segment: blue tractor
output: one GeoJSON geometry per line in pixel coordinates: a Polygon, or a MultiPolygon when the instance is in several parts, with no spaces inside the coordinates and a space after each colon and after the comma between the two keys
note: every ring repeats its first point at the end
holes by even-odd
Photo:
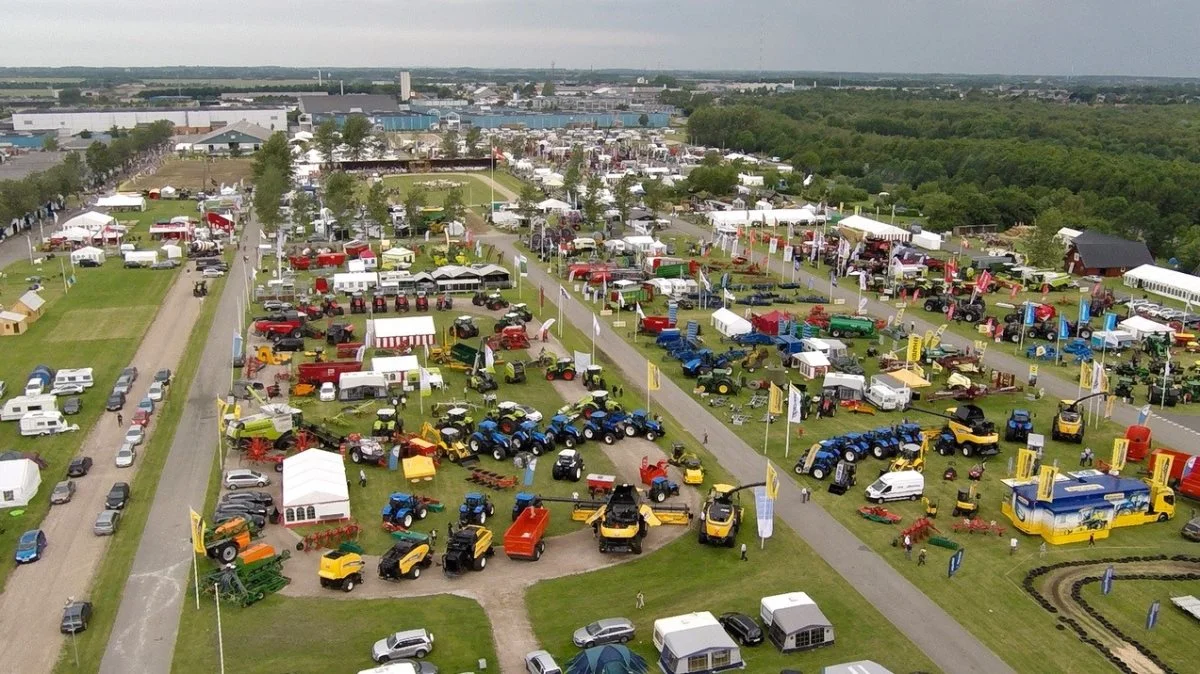
{"type": "Polygon", "coordinates": [[[519,444],[513,442],[512,438],[500,432],[498,425],[495,421],[489,419],[480,422],[475,432],[471,434],[468,444],[472,452],[476,454],[486,453],[491,455],[498,461],[503,461],[511,454],[519,450],[519,444]]]}
{"type": "Polygon", "coordinates": [[[899,453],[902,443],[899,435],[892,427],[886,426],[872,430],[869,434],[872,440],[871,445],[871,453],[874,458],[879,459],[887,459],[899,453]]]}
{"type": "Polygon", "coordinates": [[[602,439],[605,444],[611,445],[626,434],[623,413],[614,412],[594,411],[588,418],[583,429],[583,436],[589,440],[602,439]]]}
{"type": "Polygon", "coordinates": [[[871,451],[872,438],[868,434],[855,432],[840,436],[842,440],[841,446],[842,456],[848,463],[853,463],[870,455],[871,451]]]}
{"type": "Polygon", "coordinates": [[[662,424],[657,421],[644,409],[637,409],[628,416],[625,421],[625,432],[627,436],[632,437],[640,435],[651,441],[666,435],[662,424]]]}
{"type": "Polygon", "coordinates": [[[775,337],[759,332],[755,331],[734,336],[731,340],[736,344],[746,346],[769,346],[775,343],[775,337]]]}
{"type": "Polygon", "coordinates": [[[830,438],[813,445],[807,453],[799,458],[793,469],[798,474],[803,475],[807,474],[818,480],[823,480],[832,474],[840,459],[840,438],[830,438]]]}
{"type": "Polygon", "coordinates": [[[552,452],[554,448],[554,440],[552,436],[539,430],[536,421],[526,420],[520,424],[516,431],[511,436],[511,442],[522,450],[529,451],[538,456],[552,452]]]}
{"type": "Polygon", "coordinates": [[[554,415],[550,420],[546,433],[555,443],[560,444],[569,449],[573,448],[582,443],[585,439],[578,427],[574,426],[566,415],[554,415]]]}
{"type": "Polygon", "coordinates": [[[1033,422],[1031,413],[1027,410],[1021,409],[1015,409],[1010,414],[1006,424],[1004,437],[1007,442],[1026,442],[1033,428],[1033,422]]]}
{"type": "Polygon", "coordinates": [[[535,494],[524,492],[519,492],[516,495],[512,512],[512,519],[515,521],[526,508],[533,507],[542,507],[542,501],[540,497],[535,494]]]}
{"type": "Polygon", "coordinates": [[[406,529],[410,528],[415,520],[424,520],[428,513],[427,506],[419,497],[411,494],[400,492],[390,494],[388,503],[382,510],[382,519],[385,524],[400,526],[406,529]]]}
{"type": "Polygon", "coordinates": [[[681,493],[678,483],[674,482],[663,476],[659,476],[652,479],[651,484],[648,490],[648,498],[657,503],[661,503],[666,500],[669,496],[677,496],[681,493]]]}
{"type": "Polygon", "coordinates": [[[475,524],[484,525],[489,517],[494,516],[495,508],[489,497],[479,492],[470,492],[465,495],[464,500],[459,509],[459,525],[475,524]]]}

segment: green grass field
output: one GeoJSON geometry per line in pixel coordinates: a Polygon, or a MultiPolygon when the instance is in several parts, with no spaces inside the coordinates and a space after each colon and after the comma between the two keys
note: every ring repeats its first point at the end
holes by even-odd
{"type": "MultiPolygon", "coordinates": [[[[383,178],[384,186],[397,191],[394,201],[400,203],[415,186],[425,183],[427,207],[440,207],[453,187],[445,183],[459,183],[458,189],[462,191],[464,203],[470,206],[485,206],[492,197],[492,189],[486,182],[470,174],[451,173],[387,176],[383,178]],[[439,182],[444,188],[438,188],[439,182]]],[[[501,202],[505,199],[498,193],[495,198],[501,202]]],[[[501,182],[499,176],[496,181],[501,182]]]]}
{"type": "MultiPolygon", "coordinates": [[[[949,516],[957,493],[974,461],[933,455],[928,458],[926,494],[941,505],[942,517],[936,525],[946,534],[968,548],[966,564],[953,581],[946,580],[944,570],[950,553],[942,548],[929,547],[929,567],[919,568],[892,545],[899,529],[859,518],[855,509],[862,504],[861,491],[886,465],[870,458],[859,467],[858,487],[843,498],[828,494],[820,482],[795,475],[790,469],[814,441],[847,432],[868,430],[900,421],[901,414],[855,415],[842,410],[834,418],[793,424],[790,455],[785,455],[786,424],[779,423],[770,428],[767,454],[800,483],[814,489],[815,499],[870,547],[876,550],[1020,672],[1086,672],[1104,666],[1096,651],[1079,644],[1070,634],[1053,630],[1054,618],[1029,600],[1019,586],[1026,570],[1046,562],[1036,554],[1040,540],[1022,535],[1019,555],[1010,558],[1006,550],[1008,537],[972,538],[951,531],[952,520],[949,516]],[[961,476],[957,482],[944,482],[939,477],[952,460],[961,476]],[[1043,643],[1035,654],[1010,647],[1013,642],[1043,643]]],[[[1049,561],[1122,554],[1181,553],[1191,549],[1178,535],[1178,526],[1187,516],[1186,511],[1172,523],[1121,529],[1089,550],[1076,545],[1050,549],[1049,561]]],[[[1022,393],[990,396],[977,402],[990,418],[1001,426],[1012,408],[1026,408],[1035,414],[1035,431],[1047,435],[1046,460],[1057,460],[1067,471],[1077,464],[1082,446],[1050,440],[1049,425],[1057,406],[1053,399],[1028,400],[1022,393]]],[[[996,480],[1007,476],[1007,462],[1016,453],[1013,443],[1002,443],[1002,454],[987,463],[986,477],[980,484],[982,518],[1009,524],[999,511],[1005,488],[996,480]]],[[[689,389],[692,385],[676,361],[663,361],[664,353],[646,337],[634,338],[631,332],[629,338],[646,357],[661,365],[663,373],[689,389]]],[[[727,408],[712,409],[712,423],[724,423],[749,438],[753,448],[763,447],[762,409],[751,410],[751,420],[745,426],[732,426],[727,408]]],[[[1114,437],[1124,430],[1106,421],[1088,430],[1085,445],[1092,447],[1100,458],[1107,459],[1114,437]]],[[[699,320],[707,343],[718,353],[729,346],[718,341],[709,324],[707,311],[680,311],[679,321],[699,320]]],[[[924,513],[921,504],[903,503],[887,506],[909,524],[924,513]]],[[[665,299],[643,304],[647,315],[666,315],[665,299]]],[[[942,424],[938,418],[910,412],[906,416],[930,427],[942,424]]],[[[938,411],[955,405],[954,400],[917,404],[938,411]]],[[[864,358],[867,340],[850,341],[852,352],[864,358]]],[[[775,306],[805,315],[809,305],[775,306]]],[[[872,359],[865,359],[868,376],[877,368],[872,359]]],[[[745,405],[750,395],[744,391],[734,402],[745,405]]],[[[794,370],[787,374],[797,384],[805,383],[794,370]]],[[[925,392],[940,389],[943,377],[925,392]]],[[[1026,373],[1014,373],[1022,383],[1026,373]]]]}
{"type": "MultiPolygon", "coordinates": [[[[178,270],[124,270],[119,257],[112,257],[99,268],[76,268],[77,283],[65,293],[59,259],[46,258],[35,268],[26,260],[9,265],[0,281],[0,303],[11,304],[29,287],[28,277],[41,276],[45,285],[43,315],[24,335],[0,338],[0,381],[7,381],[9,396],[18,395],[30,371],[40,363],[56,369],[92,367],[95,385],[82,395],[83,410],[70,421],[80,425],[81,431],[42,438],[21,438],[17,422],[0,423],[0,445],[7,449],[39,453],[50,465],[42,471],[42,489],[19,517],[5,512],[5,525],[0,532],[0,557],[9,560],[19,534],[38,525],[49,509],[49,491],[60,478],[94,423],[103,415],[103,405],[110,385],[131,359],[178,270]],[[101,317],[112,333],[97,330],[95,320],[101,317]]],[[[190,204],[173,202],[155,205],[147,212],[121,215],[121,219],[137,219],[140,233],[157,218],[190,213],[190,204]]],[[[6,580],[14,565],[7,562],[0,565],[0,586],[6,580]]],[[[72,273],[69,264],[65,268],[68,276],[72,273]]]]}
{"type": "MultiPolygon", "coordinates": [[[[226,670],[252,674],[324,674],[331,671],[350,672],[373,667],[369,652],[374,642],[395,631],[423,627],[435,636],[435,646],[427,659],[445,672],[476,671],[477,660],[486,659],[492,672],[496,660],[487,618],[477,603],[469,599],[446,595],[422,598],[365,600],[301,599],[273,595],[247,609],[223,604],[221,614],[226,670]]],[[[218,657],[215,602],[203,596],[199,612],[190,599],[184,605],[172,671],[181,674],[207,674],[218,671],[218,657]]]]}
{"type": "Polygon", "coordinates": [[[1118,578],[1114,583],[1112,592],[1106,597],[1102,594],[1100,583],[1088,583],[1081,591],[1081,597],[1129,637],[1140,642],[1178,671],[1187,671],[1195,665],[1194,645],[1200,625],[1197,620],[1170,603],[1171,598],[1185,595],[1200,596],[1200,581],[1127,580],[1118,578]],[[1155,601],[1160,601],[1159,619],[1153,631],[1144,629],[1150,605],[1155,601]]]}

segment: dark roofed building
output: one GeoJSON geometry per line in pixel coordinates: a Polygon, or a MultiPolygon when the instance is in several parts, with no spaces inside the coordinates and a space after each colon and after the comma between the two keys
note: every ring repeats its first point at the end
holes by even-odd
{"type": "Polygon", "coordinates": [[[365,94],[351,94],[345,95],[310,96],[306,95],[299,97],[299,113],[323,119],[332,116],[342,116],[356,113],[365,114],[369,116],[384,113],[396,113],[401,112],[402,108],[395,98],[389,95],[365,94]]]}
{"type": "Polygon", "coordinates": [[[228,153],[234,150],[244,153],[250,153],[256,151],[269,139],[273,132],[261,126],[245,121],[239,121],[201,135],[190,140],[193,152],[206,152],[211,154],[228,153]]]}
{"type": "Polygon", "coordinates": [[[1154,260],[1145,243],[1140,241],[1132,241],[1092,230],[1088,230],[1073,238],[1068,246],[1064,259],[1064,265],[1067,272],[1079,275],[1094,275],[1108,277],[1120,276],[1126,271],[1144,264],[1153,264],[1154,260]]]}

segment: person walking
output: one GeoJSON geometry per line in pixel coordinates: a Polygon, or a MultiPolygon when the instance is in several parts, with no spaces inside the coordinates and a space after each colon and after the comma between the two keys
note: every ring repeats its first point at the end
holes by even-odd
{"type": "Polygon", "coordinates": [[[806,486],[801,488],[801,502],[806,504],[809,500],[809,491],[806,486]]]}
{"type": "Polygon", "coordinates": [[[1095,547],[1095,534],[1094,532],[1089,535],[1089,544],[1088,542],[1089,547],[1095,547]]]}
{"type": "Polygon", "coordinates": [[[1010,552],[1010,556],[1014,556],[1018,546],[1018,539],[1014,537],[1010,539],[1010,547],[1009,545],[1010,552]]]}
{"type": "Polygon", "coordinates": [[[449,539],[453,537],[454,530],[453,529],[453,522],[447,522],[447,539],[449,544],[449,539]]]}
{"type": "Polygon", "coordinates": [[[644,594],[640,591],[638,591],[635,597],[635,609],[643,609],[645,601],[644,598],[644,594]]]}
{"type": "Polygon", "coordinates": [[[123,416],[119,411],[116,416],[116,418],[118,422],[118,426],[121,427],[123,426],[123,416]]]}
{"type": "Polygon", "coordinates": [[[747,552],[747,545],[743,542],[740,547],[740,557],[741,561],[748,561],[747,552]]]}
{"type": "Polygon", "coordinates": [[[1087,458],[1087,449],[1081,451],[1079,458],[1079,466],[1083,468],[1086,464],[1087,458]]]}
{"type": "Polygon", "coordinates": [[[903,541],[903,545],[905,552],[906,558],[911,560],[912,540],[910,535],[906,534],[903,541]]]}
{"type": "Polygon", "coordinates": [[[926,565],[927,553],[927,548],[923,548],[919,550],[917,566],[921,566],[926,565]]]}
{"type": "Polygon", "coordinates": [[[708,441],[708,433],[706,429],[703,433],[702,444],[707,447],[708,441]]]}
{"type": "Polygon", "coordinates": [[[437,539],[437,527],[432,527],[430,534],[430,544],[431,550],[435,546],[437,539]]]}
{"type": "Polygon", "coordinates": [[[359,483],[361,488],[365,488],[367,481],[367,477],[364,469],[360,468],[359,475],[359,483]]]}

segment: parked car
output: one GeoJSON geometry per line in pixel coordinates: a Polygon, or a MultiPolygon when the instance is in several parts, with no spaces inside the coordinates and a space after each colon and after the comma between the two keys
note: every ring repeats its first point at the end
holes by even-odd
{"type": "Polygon", "coordinates": [[[126,393],[115,389],[110,394],[106,401],[105,408],[108,411],[118,411],[123,409],[126,399],[126,393]]]}
{"type": "Polygon", "coordinates": [[[331,402],[336,400],[336,387],[334,383],[330,382],[323,382],[319,390],[319,401],[324,402],[331,402]]]}
{"type": "Polygon", "coordinates": [[[117,510],[107,509],[100,512],[97,517],[93,527],[94,534],[98,536],[109,535],[113,535],[116,533],[121,516],[121,512],[117,510]]]}
{"type": "Polygon", "coordinates": [[[264,310],[268,312],[275,312],[288,311],[294,308],[292,304],[287,302],[283,302],[278,300],[266,300],[262,305],[264,310]]]}
{"type": "Polygon", "coordinates": [[[87,475],[93,464],[92,459],[87,456],[75,457],[70,463],[67,472],[68,477],[82,477],[87,475]]]}
{"type": "Polygon", "coordinates": [[[238,491],[224,494],[219,501],[222,503],[229,503],[247,501],[259,504],[269,508],[274,504],[273,497],[269,493],[262,491],[238,491]]]}
{"type": "Polygon", "coordinates": [[[92,616],[92,611],[93,607],[91,602],[75,600],[68,603],[64,608],[62,618],[60,624],[60,631],[64,634],[75,634],[86,630],[89,622],[92,616]]]}
{"type": "Polygon", "coordinates": [[[133,425],[144,428],[150,423],[151,413],[144,409],[136,409],[133,417],[131,421],[133,425]]]}
{"type": "Polygon", "coordinates": [[[124,437],[124,442],[135,446],[141,444],[145,437],[145,432],[144,427],[138,424],[132,424],[127,430],[124,437]]]}
{"type": "Polygon", "coordinates": [[[303,351],[305,348],[305,342],[303,338],[284,337],[276,341],[273,346],[273,350],[277,352],[290,352],[303,351]]]}
{"type": "Polygon", "coordinates": [[[124,508],[131,497],[131,489],[129,484],[125,482],[116,482],[112,487],[106,497],[105,506],[107,509],[120,510],[124,508]]]}
{"type": "Polygon", "coordinates": [[[573,643],[580,648],[590,648],[594,646],[615,643],[626,643],[634,638],[634,626],[630,620],[623,618],[609,618],[599,620],[576,630],[573,635],[573,643]]]}
{"type": "Polygon", "coordinates": [[[209,267],[204,269],[201,273],[202,277],[207,278],[218,278],[224,276],[224,271],[221,270],[215,267],[209,267]]]}
{"type": "Polygon", "coordinates": [[[261,515],[237,512],[218,511],[214,512],[213,525],[219,525],[231,520],[240,518],[241,519],[249,520],[253,526],[259,529],[264,529],[267,523],[267,518],[261,515]]]}
{"type": "Polygon", "coordinates": [[[165,392],[164,383],[156,381],[149,386],[147,393],[147,399],[154,402],[160,402],[163,400],[165,392]]]}
{"type": "Polygon", "coordinates": [[[58,396],[77,395],[84,393],[84,387],[76,384],[59,384],[50,389],[48,393],[50,395],[58,396]]]}
{"type": "Polygon", "coordinates": [[[62,407],[62,413],[69,416],[79,414],[82,408],[82,400],[78,397],[71,397],[66,399],[62,407]]]}
{"type": "Polygon", "coordinates": [[[549,652],[544,650],[535,650],[525,655],[525,667],[527,674],[562,674],[563,670],[555,661],[549,652]]]}
{"type": "Polygon", "coordinates": [[[1185,539],[1196,542],[1200,542],[1200,517],[1189,520],[1181,530],[1181,534],[1185,539]]]}
{"type": "Polygon", "coordinates": [[[153,414],[155,407],[154,401],[148,396],[140,400],[137,406],[137,410],[144,410],[150,414],[153,414]]]}
{"type": "Polygon", "coordinates": [[[433,649],[434,637],[423,629],[413,629],[394,633],[374,644],[372,650],[372,657],[375,662],[380,663],[389,662],[394,659],[409,657],[423,658],[433,649]]]}
{"type": "Polygon", "coordinates": [[[241,512],[242,513],[257,514],[265,516],[269,514],[269,507],[253,501],[220,502],[216,507],[217,511],[233,513],[241,512]]]}
{"type": "Polygon", "coordinates": [[[405,658],[392,661],[390,664],[396,666],[398,670],[403,671],[403,665],[409,665],[416,674],[438,674],[439,668],[434,664],[428,661],[405,658]]]}
{"type": "Polygon", "coordinates": [[[246,469],[233,469],[226,471],[223,482],[224,487],[228,489],[233,490],[245,487],[264,487],[270,483],[270,478],[266,475],[257,471],[246,469]]]}
{"type": "Polygon", "coordinates": [[[69,479],[58,482],[54,487],[51,493],[50,499],[51,505],[64,504],[70,502],[75,494],[76,486],[74,481],[69,479]]]}
{"type": "Polygon", "coordinates": [[[755,646],[761,644],[764,639],[763,630],[753,618],[744,614],[731,612],[722,614],[718,617],[718,621],[729,635],[736,641],[745,646],[755,646]]]}
{"type": "Polygon", "coordinates": [[[128,378],[131,383],[137,380],[139,373],[139,369],[135,366],[130,366],[123,369],[120,374],[120,377],[124,378],[128,378]]]}
{"type": "Polygon", "coordinates": [[[39,529],[32,529],[22,534],[19,540],[14,556],[16,563],[21,564],[30,563],[38,561],[47,545],[47,541],[45,533],[39,529]]]}
{"type": "Polygon", "coordinates": [[[136,455],[135,446],[129,443],[125,443],[117,450],[115,457],[115,465],[119,468],[132,467],[136,455]]]}
{"type": "Polygon", "coordinates": [[[148,267],[153,270],[173,269],[179,266],[179,262],[175,260],[163,260],[150,263],[152,264],[148,267]]]}
{"type": "Polygon", "coordinates": [[[169,369],[159,369],[154,376],[153,381],[165,385],[170,385],[172,378],[172,371],[169,369]]]}

